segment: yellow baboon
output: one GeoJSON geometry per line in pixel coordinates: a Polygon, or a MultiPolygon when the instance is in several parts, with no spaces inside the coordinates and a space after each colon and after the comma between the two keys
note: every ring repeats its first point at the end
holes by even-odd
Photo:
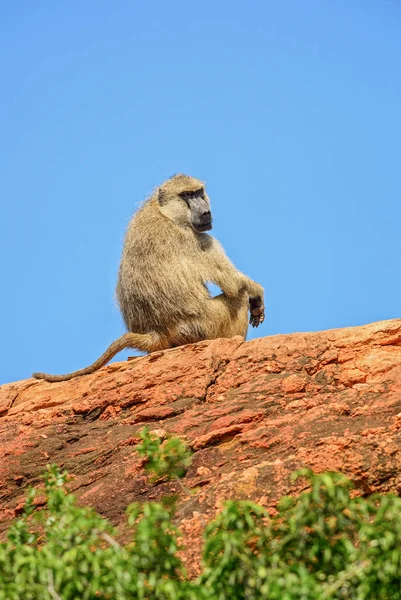
{"type": "Polygon", "coordinates": [[[129,347],[149,352],[162,350],[207,339],[226,338],[239,335],[245,338],[248,326],[248,310],[250,310],[250,324],[256,328],[264,319],[264,292],[261,286],[237,270],[226,256],[220,244],[206,232],[212,228],[212,219],[209,199],[202,181],[179,173],[163,183],[134,215],[128,227],[120,265],[117,286],[117,299],[128,331],[110,345],[103,355],[90,366],[65,375],[52,375],[34,372],[33,377],[55,382],[91,373],[103,366],[118,352],[129,347]],[[214,282],[224,293],[212,298],[207,288],[207,282],[214,282]]]}

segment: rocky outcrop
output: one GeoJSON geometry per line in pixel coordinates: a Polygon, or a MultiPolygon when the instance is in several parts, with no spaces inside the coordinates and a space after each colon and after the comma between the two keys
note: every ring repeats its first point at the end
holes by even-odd
{"type": "Polygon", "coordinates": [[[284,494],[298,492],[302,483],[292,483],[290,473],[304,465],[316,471],[340,470],[352,478],[359,493],[401,491],[401,319],[364,326],[316,333],[281,335],[244,342],[239,338],[203,342],[110,365],[93,374],[61,383],[50,383],[30,379],[0,386],[0,533],[21,509],[26,488],[41,481],[39,477],[47,463],[57,463],[72,474],[71,488],[82,502],[90,504],[117,525],[122,521],[125,508],[130,502],[158,498],[174,489],[180,496],[177,518],[184,535],[190,565],[196,564],[203,527],[228,498],[249,498],[262,504],[273,514],[278,498],[284,494]],[[197,491],[190,496],[175,482],[150,485],[134,447],[138,440],[138,432],[145,424],[163,436],[167,433],[183,436],[194,450],[193,462],[184,480],[185,487],[197,491]]]}

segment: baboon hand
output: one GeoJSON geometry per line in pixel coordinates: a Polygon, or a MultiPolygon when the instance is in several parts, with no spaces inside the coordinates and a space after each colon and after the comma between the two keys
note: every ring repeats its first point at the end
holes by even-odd
{"type": "Polygon", "coordinates": [[[261,296],[256,296],[254,297],[249,297],[250,313],[250,318],[249,322],[253,327],[257,327],[264,321],[265,315],[265,308],[261,296]]]}

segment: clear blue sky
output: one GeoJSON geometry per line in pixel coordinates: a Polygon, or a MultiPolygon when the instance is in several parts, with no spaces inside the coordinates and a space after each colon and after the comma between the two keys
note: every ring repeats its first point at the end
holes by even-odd
{"type": "Polygon", "coordinates": [[[28,377],[32,371],[65,372],[90,364],[124,328],[113,296],[125,228],[138,203],[166,178],[177,172],[186,172],[207,181],[214,217],[214,233],[237,266],[265,286],[267,311],[265,323],[248,337],[349,326],[401,316],[401,3],[397,0],[227,1],[126,1],[30,2],[3,3],[0,12],[0,143],[1,147],[0,208],[1,338],[0,383],[28,377]]]}

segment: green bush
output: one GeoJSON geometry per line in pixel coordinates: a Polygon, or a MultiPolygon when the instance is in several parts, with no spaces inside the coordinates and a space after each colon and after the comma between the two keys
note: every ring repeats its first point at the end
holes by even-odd
{"type": "MultiPolygon", "coordinates": [[[[393,495],[379,495],[356,499],[350,494],[351,484],[344,476],[333,473],[318,475],[305,471],[297,473],[309,481],[311,489],[296,498],[284,497],[279,504],[277,516],[270,519],[264,508],[248,501],[226,503],[221,513],[205,529],[201,575],[194,581],[189,581],[179,556],[179,532],[173,523],[174,502],[133,504],[127,510],[127,526],[131,541],[123,546],[116,541],[117,533],[108,521],[90,509],[77,506],[75,497],[65,491],[66,475],[55,466],[49,466],[45,475],[46,506],[38,511],[34,505],[34,490],[29,491],[23,513],[8,530],[7,540],[0,544],[0,600],[96,600],[100,599],[221,600],[262,599],[273,600],[311,600],[337,598],[354,600],[401,599],[401,500],[393,495]]],[[[138,449],[147,462],[146,467],[156,478],[179,477],[188,468],[189,453],[182,441],[172,439],[162,442],[145,431],[138,449]]]]}

